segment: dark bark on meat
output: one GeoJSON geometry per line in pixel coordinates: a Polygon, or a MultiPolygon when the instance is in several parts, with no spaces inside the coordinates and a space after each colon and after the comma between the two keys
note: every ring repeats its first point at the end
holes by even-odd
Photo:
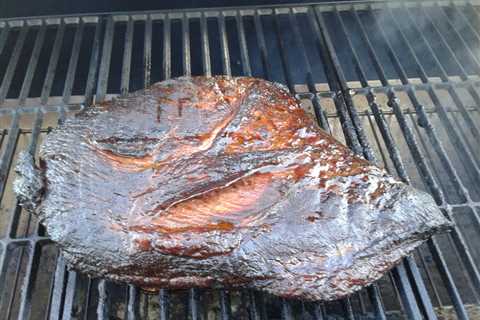
{"type": "Polygon", "coordinates": [[[441,213],[430,196],[396,180],[382,170],[355,156],[345,147],[317,127],[282,86],[254,78],[206,77],[186,77],[162,82],[118,100],[97,106],[67,121],[48,135],[40,150],[41,168],[36,168],[30,155],[22,154],[17,170],[19,177],[14,187],[22,204],[41,218],[51,238],[59,244],[68,263],[76,269],[93,275],[136,284],[146,288],[221,287],[249,287],[267,291],[275,295],[313,300],[331,300],[350,294],[377,279],[435,232],[445,230],[451,224],[441,213]]]}

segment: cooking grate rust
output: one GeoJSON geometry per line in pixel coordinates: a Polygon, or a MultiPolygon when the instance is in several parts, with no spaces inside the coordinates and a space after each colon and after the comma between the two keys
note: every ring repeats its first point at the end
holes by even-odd
{"type": "Polygon", "coordinates": [[[480,313],[480,250],[476,244],[480,239],[480,132],[480,33],[480,18],[477,5],[469,2],[350,2],[267,7],[253,7],[160,12],[117,13],[98,15],[30,18],[0,21],[0,318],[5,319],[236,319],[397,319],[478,318],[480,313]],[[155,82],[175,76],[224,74],[255,76],[286,84],[323,128],[351,147],[354,152],[382,166],[405,182],[430,192],[445,214],[458,224],[449,235],[437,235],[375,284],[344,300],[326,303],[307,303],[283,300],[249,290],[213,290],[195,289],[176,291],[162,290],[156,295],[147,294],[134,287],[91,278],[66,269],[64,261],[38,221],[20,208],[12,193],[13,168],[19,151],[24,150],[34,153],[46,134],[67,116],[91,104],[136,90],[155,82]]]}

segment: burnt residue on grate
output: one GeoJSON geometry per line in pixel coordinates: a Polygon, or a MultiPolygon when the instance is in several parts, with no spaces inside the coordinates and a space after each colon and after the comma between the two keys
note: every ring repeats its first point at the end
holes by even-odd
{"type": "Polygon", "coordinates": [[[0,314],[6,318],[58,319],[62,318],[189,319],[282,319],[371,318],[403,317],[432,319],[454,312],[459,319],[474,318],[480,296],[479,253],[476,243],[480,240],[479,135],[480,17],[476,3],[353,3],[221,9],[93,15],[79,17],[0,21],[0,28],[0,193],[2,197],[0,212],[0,314]],[[22,149],[34,153],[38,144],[53,126],[77,106],[139,89],[153,82],[184,74],[216,74],[251,75],[284,83],[326,130],[349,145],[357,154],[380,164],[406,182],[431,193],[442,210],[456,222],[457,226],[450,235],[436,237],[376,284],[345,300],[324,304],[280,300],[251,291],[163,290],[157,295],[149,295],[135,288],[94,279],[69,271],[37,221],[20,209],[12,196],[13,167],[22,149]]]}

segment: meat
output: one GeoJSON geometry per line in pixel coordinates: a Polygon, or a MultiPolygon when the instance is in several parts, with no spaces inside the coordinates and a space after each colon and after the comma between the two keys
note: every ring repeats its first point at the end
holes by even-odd
{"type": "Polygon", "coordinates": [[[48,135],[40,150],[40,160],[37,167],[30,154],[22,154],[17,167],[16,193],[22,205],[38,215],[53,240],[58,243],[68,264],[74,268],[92,275],[136,284],[145,288],[224,287],[247,287],[263,290],[282,297],[312,300],[329,300],[343,297],[373,282],[434,233],[448,229],[451,223],[441,213],[430,196],[396,180],[384,171],[355,156],[344,146],[320,129],[281,85],[254,78],[213,77],[184,77],[160,82],[146,89],[87,110],[66,122],[48,135]]]}

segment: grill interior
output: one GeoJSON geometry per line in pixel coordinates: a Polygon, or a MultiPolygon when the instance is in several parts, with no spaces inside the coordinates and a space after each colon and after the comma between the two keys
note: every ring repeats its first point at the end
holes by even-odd
{"type": "Polygon", "coordinates": [[[478,271],[480,230],[480,124],[480,54],[480,17],[477,4],[462,2],[429,2],[349,2],[269,7],[256,7],[160,12],[145,12],[6,20],[0,21],[0,197],[0,318],[7,319],[328,319],[479,318],[480,275],[478,271]],[[255,76],[286,84],[323,128],[351,147],[354,152],[382,166],[402,180],[431,193],[441,208],[457,225],[451,233],[434,237],[374,285],[344,300],[325,303],[307,303],[283,300],[254,291],[192,289],[180,291],[161,290],[159,294],[148,294],[134,287],[86,277],[73,271],[68,271],[58,251],[34,216],[30,216],[19,207],[12,193],[13,169],[19,150],[35,152],[45,135],[66,117],[94,103],[139,89],[151,83],[175,76],[225,74],[255,76]]]}

